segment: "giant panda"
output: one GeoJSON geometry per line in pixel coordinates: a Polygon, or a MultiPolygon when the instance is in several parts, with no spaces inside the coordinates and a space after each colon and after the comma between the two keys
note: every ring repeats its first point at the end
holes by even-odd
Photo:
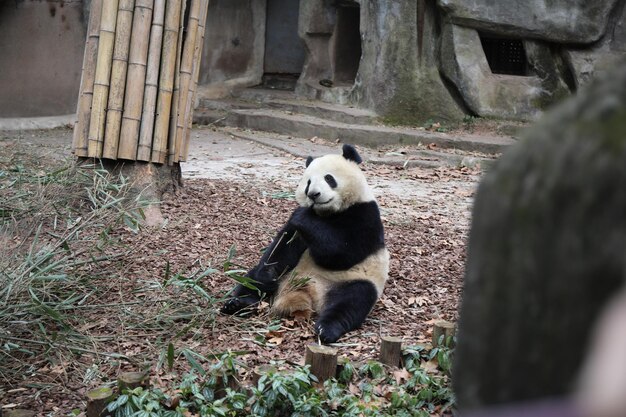
{"type": "Polygon", "coordinates": [[[384,231],[377,203],[363,173],[358,166],[362,159],[354,147],[346,144],[342,149],[342,155],[332,154],[306,160],[306,168],[295,193],[299,205],[265,251],[258,264],[246,274],[255,282],[254,289],[240,284],[235,287],[230,298],[222,308],[223,313],[232,314],[255,308],[262,296],[273,297],[271,311],[280,316],[307,315],[318,313],[314,329],[323,343],[334,343],[346,333],[360,327],[382,293],[388,276],[389,254],[385,244],[384,231]]]}

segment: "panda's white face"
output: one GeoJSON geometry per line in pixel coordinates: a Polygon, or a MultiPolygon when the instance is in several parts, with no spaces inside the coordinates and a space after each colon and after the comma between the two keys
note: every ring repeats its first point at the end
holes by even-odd
{"type": "Polygon", "coordinates": [[[296,201],[303,207],[312,207],[316,213],[323,216],[342,211],[356,203],[372,201],[374,197],[366,182],[364,175],[355,162],[348,160],[340,155],[326,155],[312,161],[308,166],[296,190],[296,201]]]}

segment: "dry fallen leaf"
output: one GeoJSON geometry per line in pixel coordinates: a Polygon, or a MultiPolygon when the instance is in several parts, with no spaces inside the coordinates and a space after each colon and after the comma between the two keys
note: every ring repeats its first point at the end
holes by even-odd
{"type": "Polygon", "coordinates": [[[407,381],[411,378],[411,374],[404,368],[403,368],[393,372],[393,376],[397,384],[401,384],[406,381],[407,381]]]}

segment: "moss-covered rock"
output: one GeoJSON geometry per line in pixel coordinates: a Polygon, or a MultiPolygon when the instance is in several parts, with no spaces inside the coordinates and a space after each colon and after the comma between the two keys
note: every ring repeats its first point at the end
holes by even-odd
{"type": "Polygon", "coordinates": [[[623,64],[617,66],[604,82],[596,82],[574,99],[561,106],[525,134],[525,138],[501,158],[481,183],[477,194],[470,238],[454,378],[455,390],[462,410],[493,404],[564,395],[571,390],[584,356],[591,328],[601,309],[624,283],[626,271],[626,68],[623,64]]]}

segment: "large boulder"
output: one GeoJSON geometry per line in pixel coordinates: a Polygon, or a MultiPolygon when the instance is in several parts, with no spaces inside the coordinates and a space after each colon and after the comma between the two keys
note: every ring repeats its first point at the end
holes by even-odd
{"type": "Polygon", "coordinates": [[[606,36],[603,37],[601,41],[588,48],[574,48],[564,51],[564,57],[572,72],[576,86],[582,86],[594,78],[600,76],[615,65],[620,58],[626,55],[626,7],[622,3],[621,8],[612,17],[606,36]]]}
{"type": "Polygon", "coordinates": [[[438,55],[438,18],[434,1],[417,2],[413,1],[387,1],[361,0],[362,55],[357,78],[353,92],[353,101],[363,107],[372,109],[383,116],[391,123],[410,124],[420,124],[429,119],[449,121],[460,121],[465,115],[460,104],[450,94],[440,75],[437,67],[438,55]]]}
{"type": "Polygon", "coordinates": [[[484,53],[479,36],[476,30],[451,24],[445,24],[442,33],[441,64],[442,73],[456,86],[465,103],[472,112],[480,116],[487,117],[522,119],[534,119],[541,115],[543,99],[550,94],[542,87],[542,80],[537,76],[520,77],[514,76],[497,75],[492,73],[484,53]]]}
{"type": "Polygon", "coordinates": [[[525,1],[509,0],[437,0],[438,4],[451,21],[457,24],[481,30],[505,34],[518,38],[531,38],[560,43],[587,44],[597,41],[604,35],[610,15],[618,0],[529,0],[525,1]]]}
{"type": "Polygon", "coordinates": [[[469,247],[453,382],[461,411],[493,404],[564,395],[572,390],[587,347],[592,326],[603,306],[623,285],[626,278],[626,67],[623,63],[614,68],[605,81],[595,83],[545,118],[524,136],[519,144],[504,155],[482,181],[476,196],[469,247]]]}

